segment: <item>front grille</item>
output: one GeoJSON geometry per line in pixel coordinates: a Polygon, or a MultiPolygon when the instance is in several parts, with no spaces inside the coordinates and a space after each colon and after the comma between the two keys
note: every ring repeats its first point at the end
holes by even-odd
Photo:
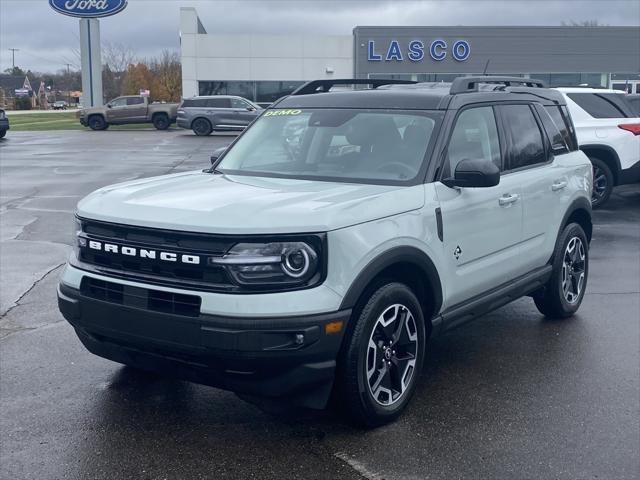
{"type": "Polygon", "coordinates": [[[124,285],[88,277],[83,277],[80,290],[83,295],[90,298],[120,305],[164,313],[192,317],[196,317],[200,315],[201,298],[197,296],[180,294],[124,285]]]}
{"type": "Polygon", "coordinates": [[[208,264],[207,258],[224,255],[237,240],[230,237],[189,232],[181,232],[82,220],[83,236],[88,242],[92,240],[119,246],[118,253],[96,250],[86,247],[79,248],[78,259],[84,264],[94,266],[97,271],[118,277],[170,286],[200,290],[229,291],[237,288],[231,281],[225,269],[218,265],[208,264]],[[138,255],[125,255],[120,252],[122,246],[159,252],[169,252],[180,257],[184,255],[197,256],[200,260],[199,264],[163,261],[157,258],[143,258],[138,255]]]}

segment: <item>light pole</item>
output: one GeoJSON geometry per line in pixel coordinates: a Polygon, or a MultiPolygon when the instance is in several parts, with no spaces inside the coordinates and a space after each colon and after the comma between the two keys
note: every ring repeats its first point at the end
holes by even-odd
{"type": "Polygon", "coordinates": [[[19,49],[13,48],[9,48],[8,50],[12,51],[12,68],[15,72],[15,52],[18,51],[19,51],[19,49]]]}

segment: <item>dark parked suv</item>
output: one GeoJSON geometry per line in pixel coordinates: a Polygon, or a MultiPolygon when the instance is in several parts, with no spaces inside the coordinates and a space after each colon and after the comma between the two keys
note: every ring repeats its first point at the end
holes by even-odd
{"type": "Polygon", "coordinates": [[[192,129],[197,136],[206,136],[215,131],[242,131],[260,114],[262,108],[246,99],[240,97],[215,95],[217,96],[202,96],[183,100],[178,110],[177,125],[182,128],[192,129]]]}

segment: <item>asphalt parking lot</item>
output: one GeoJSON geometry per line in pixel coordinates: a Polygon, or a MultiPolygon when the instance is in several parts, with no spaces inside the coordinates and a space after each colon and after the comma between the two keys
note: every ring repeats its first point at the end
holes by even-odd
{"type": "Polygon", "coordinates": [[[565,321],[545,321],[529,299],[521,299],[472,324],[431,342],[426,368],[413,401],[399,422],[371,431],[357,430],[329,412],[264,411],[221,390],[136,372],[87,353],[57,310],[55,289],[69,246],[74,206],[82,196],[103,185],[131,179],[207,167],[211,151],[233,140],[228,136],[197,137],[186,131],[11,132],[0,143],[0,263],[2,276],[0,315],[0,479],[75,479],[362,478],[373,479],[462,478],[593,478],[610,479],[639,478],[640,464],[640,185],[618,188],[606,208],[595,212],[589,284],[579,315],[565,321]]]}

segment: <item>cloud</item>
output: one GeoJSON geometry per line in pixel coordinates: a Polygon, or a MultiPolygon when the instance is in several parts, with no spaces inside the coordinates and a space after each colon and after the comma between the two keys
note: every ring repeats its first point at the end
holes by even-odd
{"type": "MultiPolygon", "coordinates": [[[[355,26],[378,25],[559,25],[563,22],[593,20],[610,25],[640,25],[640,3],[636,0],[436,0],[429,1],[353,0],[290,0],[285,1],[233,0],[129,0],[129,6],[122,13],[101,20],[101,34],[103,39],[130,45],[140,58],[158,55],[164,49],[179,50],[179,8],[183,6],[195,7],[207,31],[211,33],[265,33],[284,34],[291,33],[342,34],[349,35],[355,26]]],[[[49,6],[47,0],[0,0],[0,71],[11,66],[11,47],[20,49],[16,54],[16,65],[39,71],[55,71],[66,67],[65,63],[79,64],[78,20],[55,12],[49,6]]]]}

